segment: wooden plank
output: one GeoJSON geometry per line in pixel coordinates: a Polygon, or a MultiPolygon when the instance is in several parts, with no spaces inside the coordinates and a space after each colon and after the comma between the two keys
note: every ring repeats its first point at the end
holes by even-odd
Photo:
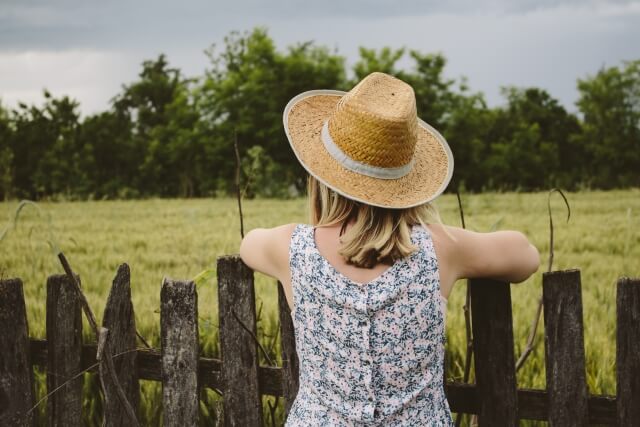
{"type": "MultiPolygon", "coordinates": [[[[47,362],[47,392],[57,391],[47,399],[47,417],[49,426],[82,426],[82,398],[83,376],[73,379],[82,369],[82,317],[80,301],[74,285],[65,274],[49,276],[47,282],[46,319],[46,336],[49,343],[47,362]]],[[[81,278],[75,276],[79,284],[81,278]]]]}
{"type": "Polygon", "coordinates": [[[163,407],[163,425],[168,426],[194,426],[198,425],[199,401],[198,364],[199,348],[197,306],[197,295],[194,281],[176,281],[164,278],[161,293],[161,341],[162,363],[163,407]]]}
{"type": "MultiPolygon", "coordinates": [[[[161,362],[161,352],[157,349],[137,348],[138,376],[141,380],[162,381],[161,362]]],[[[198,370],[199,386],[221,390],[223,386],[221,371],[222,364],[220,360],[206,357],[200,357],[198,370]]],[[[258,377],[260,385],[260,394],[266,394],[276,396],[283,396],[282,375],[281,368],[261,366],[258,372],[258,377]]],[[[30,339],[30,349],[33,365],[45,368],[47,356],[47,341],[38,339],[30,339]]],[[[82,368],[96,373],[96,368],[89,369],[96,361],[95,357],[97,348],[96,344],[83,344],[82,368]]]]}
{"type": "Polygon", "coordinates": [[[217,268],[219,301],[219,331],[222,365],[225,427],[240,426],[244,427],[263,426],[262,409],[258,377],[258,349],[256,339],[256,321],[253,271],[244,264],[238,256],[226,256],[218,258],[217,268]]]}
{"type": "Polygon", "coordinates": [[[36,421],[30,409],[34,404],[33,372],[29,355],[29,346],[28,329],[22,281],[17,279],[0,279],[0,422],[1,426],[15,426],[36,425],[36,421]]]}
{"type": "Polygon", "coordinates": [[[548,420],[551,426],[584,425],[588,424],[588,395],[585,370],[585,358],[583,336],[583,315],[581,295],[580,270],[568,270],[543,273],[543,296],[545,335],[545,361],[549,408],[548,420]]]}
{"type": "Polygon", "coordinates": [[[512,426],[517,425],[518,404],[515,368],[510,289],[510,284],[487,279],[474,279],[470,281],[471,291],[471,299],[474,358],[478,397],[479,421],[479,426],[512,426]]]}
{"type": "Polygon", "coordinates": [[[281,340],[281,349],[283,376],[283,392],[285,400],[285,421],[288,416],[291,407],[297,395],[299,386],[299,363],[296,349],[294,325],[289,305],[286,298],[282,284],[277,281],[278,291],[278,298],[281,340]]]}
{"type": "MultiPolygon", "coordinates": [[[[130,272],[128,264],[121,264],[118,269],[111,288],[103,316],[102,326],[109,328],[108,341],[108,350],[114,356],[113,361],[118,380],[131,406],[139,419],[139,386],[136,363],[136,329],[134,311],[131,300],[130,277],[130,272]]],[[[120,426],[129,424],[129,417],[118,396],[116,388],[109,375],[104,375],[105,385],[109,398],[104,408],[106,426],[120,426]]]]}
{"type": "Polygon", "coordinates": [[[617,284],[617,346],[616,361],[617,395],[618,425],[623,426],[640,423],[640,288],[640,279],[620,278],[617,284]]]}
{"type": "MultiPolygon", "coordinates": [[[[547,420],[548,406],[546,390],[530,389],[518,389],[518,418],[525,420],[547,420]]],[[[448,382],[445,387],[451,411],[478,414],[477,390],[475,384],[464,384],[456,382],[448,382]]],[[[616,397],[607,395],[591,395],[588,400],[589,410],[589,424],[616,424],[617,416],[616,397]]],[[[161,381],[161,353],[156,349],[137,348],[137,354],[139,378],[144,380],[161,381]]],[[[220,390],[222,387],[221,370],[221,361],[217,359],[199,357],[199,375],[200,386],[220,390]]],[[[258,375],[261,386],[260,393],[276,396],[283,396],[282,375],[282,368],[260,367],[258,375]]],[[[47,344],[45,340],[31,339],[30,344],[31,361],[35,366],[46,367],[47,351],[47,344]]],[[[95,363],[96,344],[83,344],[83,369],[87,369],[95,363]]]]}

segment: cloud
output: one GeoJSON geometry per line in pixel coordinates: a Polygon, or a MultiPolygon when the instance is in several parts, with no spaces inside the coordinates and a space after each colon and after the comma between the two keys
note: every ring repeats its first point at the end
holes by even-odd
{"type": "Polygon", "coordinates": [[[196,0],[181,2],[170,0],[152,0],[88,2],[79,0],[51,0],[45,4],[27,0],[4,0],[0,6],[0,50],[41,49],[65,49],[83,47],[117,48],[124,43],[138,47],[147,46],[158,40],[171,40],[177,43],[189,41],[196,35],[208,34],[221,37],[219,29],[243,29],[257,23],[285,24],[293,20],[309,22],[348,19],[367,21],[397,17],[426,17],[436,14],[450,14],[458,16],[493,15],[519,15],[537,11],[560,8],[623,11],[630,7],[637,7],[640,2],[627,0],[451,0],[446,2],[433,0],[330,0],[311,2],[299,0],[238,0],[228,1],[196,0]]]}
{"type": "Polygon", "coordinates": [[[137,66],[130,57],[116,52],[111,52],[84,50],[74,50],[59,52],[28,51],[19,53],[0,53],[0,99],[5,106],[15,107],[18,102],[41,104],[43,100],[43,89],[48,89],[55,96],[67,95],[79,101],[83,112],[90,113],[101,111],[105,109],[109,101],[120,89],[122,83],[135,77],[137,66]]]}
{"type": "Polygon", "coordinates": [[[280,49],[297,42],[311,40],[338,50],[350,65],[358,58],[358,46],[379,48],[385,46],[414,48],[422,52],[442,52],[448,60],[446,72],[451,77],[468,76],[471,89],[484,91],[491,106],[502,102],[499,90],[501,85],[537,86],[545,89],[571,109],[576,98],[575,80],[596,72],[603,65],[618,65],[620,60],[640,59],[640,1],[518,0],[454,0],[445,2],[430,0],[366,0],[303,2],[297,0],[169,1],[151,0],[91,2],[75,0],[51,0],[46,4],[29,0],[3,0],[0,6],[0,98],[6,103],[42,100],[42,88],[46,87],[56,94],[68,94],[81,101],[83,112],[93,112],[104,109],[123,83],[136,79],[142,61],[166,52],[172,66],[178,67],[188,76],[201,75],[208,65],[203,50],[213,42],[220,43],[231,30],[248,30],[258,25],[266,26],[280,49]]]}

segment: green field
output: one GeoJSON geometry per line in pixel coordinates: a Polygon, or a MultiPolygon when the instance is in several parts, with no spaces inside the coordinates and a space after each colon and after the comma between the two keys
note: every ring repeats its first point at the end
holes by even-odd
{"type": "MultiPolygon", "coordinates": [[[[236,200],[230,199],[166,200],[154,199],[142,201],[110,201],[39,203],[42,212],[27,205],[15,228],[0,243],[0,277],[20,277],[24,281],[30,336],[43,338],[45,333],[46,276],[62,272],[49,242],[61,248],[82,280],[83,290],[99,320],[118,264],[126,261],[131,267],[133,300],[138,330],[154,347],[159,347],[159,303],[162,278],[192,279],[205,270],[215,268],[216,256],[238,252],[240,237],[236,200]]],[[[590,393],[615,394],[615,283],[619,276],[640,276],[640,190],[567,193],[572,209],[571,220],[566,224],[564,206],[557,194],[552,200],[556,228],[554,269],[580,268],[582,272],[587,376],[590,393]]],[[[479,231],[498,229],[517,229],[526,233],[541,252],[542,264],[538,273],[524,283],[512,287],[515,346],[516,358],[523,349],[541,290],[541,277],[547,266],[549,239],[546,193],[492,193],[479,195],[463,195],[467,228],[479,231]]],[[[246,200],[243,205],[245,229],[274,226],[286,222],[306,222],[305,201],[246,200]]],[[[448,359],[448,377],[458,379],[462,377],[465,341],[464,321],[462,311],[465,288],[460,282],[449,299],[447,319],[448,359]]],[[[218,356],[217,337],[218,316],[215,278],[198,282],[200,328],[203,356],[218,356]]],[[[259,335],[267,347],[277,324],[276,286],[271,279],[257,275],[257,306],[260,310],[259,335]]],[[[519,387],[545,388],[543,333],[539,330],[536,349],[518,375],[519,387]]],[[[156,425],[160,416],[160,386],[143,380],[142,416],[144,424],[156,425]]],[[[455,196],[445,195],[436,202],[445,223],[459,226],[459,215],[455,196]]],[[[87,398],[86,418],[92,424],[99,414],[99,402],[87,398]]],[[[0,217],[10,222],[18,202],[0,203],[0,217]]],[[[207,392],[202,406],[204,412],[212,404],[214,392],[207,392]]],[[[93,340],[85,321],[85,341],[93,340]]],[[[84,381],[87,388],[95,388],[95,379],[84,381]]],[[[277,344],[272,350],[275,358],[279,350],[277,344]]],[[[41,381],[37,393],[44,393],[41,381]]]]}

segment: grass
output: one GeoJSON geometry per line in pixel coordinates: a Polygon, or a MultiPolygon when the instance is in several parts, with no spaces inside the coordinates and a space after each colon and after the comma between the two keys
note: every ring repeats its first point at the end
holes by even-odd
{"type": "MultiPolygon", "coordinates": [[[[84,292],[99,321],[118,265],[125,261],[131,266],[132,294],[138,330],[152,346],[159,347],[159,310],[160,287],[163,277],[191,280],[204,270],[214,269],[217,256],[238,252],[240,237],[236,200],[232,199],[164,200],[155,199],[142,201],[110,201],[39,203],[44,214],[29,206],[25,207],[16,229],[10,231],[0,243],[0,277],[19,277],[23,280],[31,337],[45,337],[46,277],[62,271],[47,240],[53,236],[54,243],[64,251],[74,271],[81,276],[84,292]],[[51,215],[50,227],[44,212],[51,215]]],[[[615,286],[617,278],[623,276],[640,276],[640,190],[567,193],[572,212],[570,223],[565,223],[566,212],[560,197],[553,197],[555,236],[555,269],[580,268],[582,276],[588,387],[591,393],[615,394],[615,286]]],[[[512,286],[513,315],[516,358],[523,350],[541,291],[542,272],[546,270],[549,238],[546,193],[490,193],[479,195],[462,195],[467,228],[479,231],[498,229],[517,229],[526,233],[541,252],[542,261],[540,271],[524,283],[512,286]]],[[[246,200],[243,205],[245,228],[269,227],[288,222],[306,222],[306,206],[304,200],[246,200]]],[[[463,371],[465,338],[463,311],[465,288],[460,282],[449,297],[447,319],[447,361],[449,378],[461,380],[463,371]]],[[[218,317],[215,277],[215,273],[197,282],[202,354],[211,357],[218,357],[217,333],[218,317]]],[[[259,339],[269,349],[277,326],[277,290],[273,280],[257,274],[256,286],[259,339]]],[[[540,327],[535,349],[517,376],[519,387],[545,388],[543,335],[540,327]]],[[[161,419],[161,390],[158,383],[142,380],[141,417],[144,425],[158,425],[161,419]]],[[[455,196],[445,195],[436,202],[445,223],[459,226],[459,215],[455,196]]],[[[94,398],[85,401],[85,421],[90,425],[99,423],[101,402],[94,398]]],[[[218,400],[213,390],[202,393],[202,414],[210,413],[218,400]]],[[[13,217],[17,202],[0,203],[0,219],[13,217]]],[[[93,375],[86,375],[85,384],[88,393],[94,396],[97,385],[93,375]]],[[[37,397],[44,395],[43,375],[38,373],[37,397]]],[[[278,342],[271,349],[271,357],[280,363],[278,342]]],[[[93,340],[86,320],[84,327],[85,341],[93,340]]],[[[213,425],[212,417],[204,417],[203,425],[213,425]]]]}

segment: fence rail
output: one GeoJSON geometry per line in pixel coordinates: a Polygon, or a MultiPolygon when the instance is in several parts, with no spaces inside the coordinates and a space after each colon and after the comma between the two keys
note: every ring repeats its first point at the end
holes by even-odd
{"type": "MultiPolygon", "coordinates": [[[[164,279],[161,290],[161,349],[136,348],[135,318],[131,298],[129,267],[124,263],[117,271],[103,315],[103,326],[109,329],[110,347],[119,381],[129,402],[138,414],[140,379],[162,382],[163,423],[168,426],[198,425],[198,391],[204,387],[222,391],[225,426],[259,426],[264,424],[261,395],[282,396],[286,415],[297,393],[299,369],[292,321],[282,286],[278,283],[278,297],[282,359],[282,367],[259,366],[253,273],[236,255],[218,259],[218,278],[221,360],[199,356],[197,294],[193,282],[164,279]]],[[[617,396],[588,395],[585,373],[580,271],[568,270],[543,274],[547,390],[517,389],[515,372],[510,290],[509,284],[482,279],[471,281],[475,368],[477,384],[446,383],[445,390],[452,411],[477,414],[480,426],[513,426],[521,419],[546,420],[552,425],[582,425],[587,424],[638,425],[640,418],[640,330],[640,279],[621,278],[617,284],[617,396]]],[[[100,365],[96,359],[97,344],[83,344],[79,300],[66,276],[56,275],[47,280],[46,340],[29,338],[21,279],[0,279],[0,425],[33,425],[34,387],[32,365],[46,369],[48,392],[60,387],[47,401],[47,416],[49,425],[81,426],[82,419],[82,370],[96,371],[100,365]]],[[[111,383],[105,386],[105,415],[107,426],[129,425],[127,415],[111,383]]]]}

